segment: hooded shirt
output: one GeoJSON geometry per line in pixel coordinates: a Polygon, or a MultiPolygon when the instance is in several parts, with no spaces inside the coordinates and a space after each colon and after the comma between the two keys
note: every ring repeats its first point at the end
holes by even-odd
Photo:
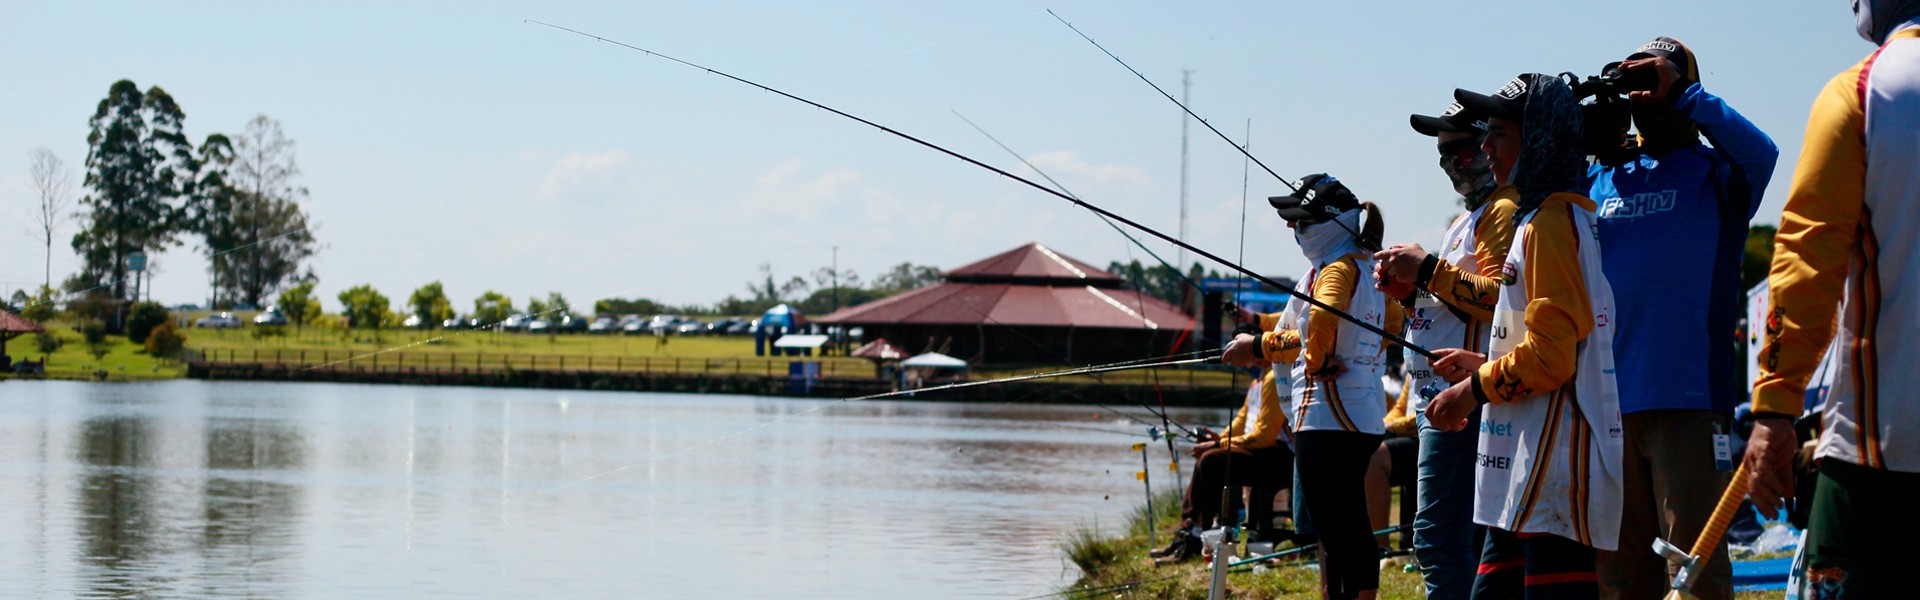
{"type": "Polygon", "coordinates": [[[1920,16],[1920,0],[1853,0],[1852,6],[1856,17],[1856,30],[1863,39],[1877,45],[1885,43],[1888,36],[1907,22],[1920,16]]]}
{"type": "Polygon", "coordinates": [[[1541,74],[1531,74],[1528,83],[1527,99],[1522,118],[1522,153],[1515,165],[1511,181],[1519,192],[1518,209],[1515,214],[1516,222],[1534,211],[1553,193],[1581,191],[1586,163],[1583,144],[1582,113],[1573,91],[1560,77],[1541,74]]]}

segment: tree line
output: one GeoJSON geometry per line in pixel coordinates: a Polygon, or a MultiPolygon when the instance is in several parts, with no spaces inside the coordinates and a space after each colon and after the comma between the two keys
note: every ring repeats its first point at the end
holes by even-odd
{"type": "Polygon", "coordinates": [[[319,247],[303,204],[309,191],[295,182],[300,174],[293,142],[275,119],[256,115],[238,134],[210,133],[197,144],[187,135],[185,110],[159,85],[143,90],[129,79],[114,82],[88,121],[87,151],[77,212],[69,215],[71,178],[62,160],[43,147],[32,152],[32,180],[40,200],[34,215],[37,236],[47,245],[45,282],[29,299],[29,307],[65,300],[76,318],[100,320],[108,331],[120,332],[126,325],[131,308],[159,265],[147,259],[144,270],[136,271],[131,259],[197,241],[215,292],[210,301],[216,308],[244,304],[258,305],[286,284],[316,279],[306,264],[319,247]],[[71,216],[78,226],[69,243],[84,265],[54,290],[50,258],[57,229],[71,216]]]}

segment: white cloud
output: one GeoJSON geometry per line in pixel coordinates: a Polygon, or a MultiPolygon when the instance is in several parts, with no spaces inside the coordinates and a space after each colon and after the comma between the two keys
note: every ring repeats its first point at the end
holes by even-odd
{"type": "Polygon", "coordinates": [[[543,179],[536,192],[536,197],[545,202],[563,202],[592,205],[601,205],[618,201],[635,199],[641,191],[632,158],[626,151],[615,150],[597,153],[576,152],[568,154],[554,163],[543,179]]]}
{"type": "Polygon", "coordinates": [[[1119,165],[1098,165],[1087,162],[1076,151],[1064,150],[1033,155],[1026,160],[1036,168],[1064,184],[1076,194],[1089,195],[1107,192],[1144,189],[1151,184],[1151,178],[1142,168],[1119,165]]]}
{"type": "Polygon", "coordinates": [[[852,199],[873,200],[877,192],[863,188],[857,188],[861,181],[860,173],[847,168],[832,168],[816,173],[806,173],[802,161],[792,160],[777,165],[760,177],[741,206],[748,216],[772,214],[811,219],[831,216],[852,199]]]}

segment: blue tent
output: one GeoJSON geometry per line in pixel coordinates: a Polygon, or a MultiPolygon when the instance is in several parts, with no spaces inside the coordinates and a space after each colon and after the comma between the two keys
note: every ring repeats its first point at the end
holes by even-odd
{"type": "Polygon", "coordinates": [[[763,328],[779,326],[791,329],[795,327],[806,323],[806,319],[803,313],[788,304],[780,304],[767,310],[760,319],[760,324],[763,328]]]}

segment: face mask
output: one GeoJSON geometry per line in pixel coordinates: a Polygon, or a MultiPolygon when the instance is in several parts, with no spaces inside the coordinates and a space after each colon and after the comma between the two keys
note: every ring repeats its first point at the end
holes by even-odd
{"type": "Polygon", "coordinates": [[[1462,196],[1471,198],[1476,193],[1486,187],[1492,178],[1491,163],[1484,154],[1475,152],[1472,157],[1463,159],[1450,155],[1441,157],[1440,166],[1450,180],[1456,192],[1462,196]]]}
{"type": "Polygon", "coordinates": [[[1316,265],[1320,265],[1346,254],[1359,251],[1349,230],[1358,231],[1360,210],[1348,210],[1331,221],[1297,227],[1294,232],[1296,240],[1306,257],[1316,265]]]}

